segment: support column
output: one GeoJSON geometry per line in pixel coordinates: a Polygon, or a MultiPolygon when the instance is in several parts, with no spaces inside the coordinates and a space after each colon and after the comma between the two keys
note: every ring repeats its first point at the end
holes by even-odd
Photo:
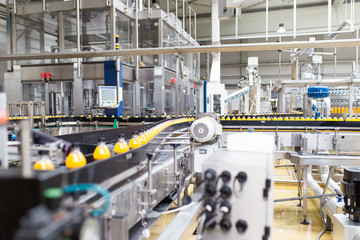
{"type": "Polygon", "coordinates": [[[153,96],[155,108],[155,115],[158,116],[162,115],[165,111],[165,95],[164,76],[164,69],[163,67],[155,66],[154,69],[154,89],[153,96]]]}
{"type": "Polygon", "coordinates": [[[256,107],[255,112],[256,110],[256,114],[259,114],[261,110],[261,81],[259,76],[256,81],[256,102],[255,100],[256,107]]]}
{"type": "Polygon", "coordinates": [[[140,98],[140,81],[136,80],[134,83],[133,96],[134,101],[133,108],[133,115],[136,116],[140,116],[141,111],[140,113],[141,108],[140,103],[141,99],[140,98]]]}
{"type": "MultiPolygon", "coordinates": [[[[63,12],[59,12],[58,15],[58,23],[59,21],[58,28],[58,52],[63,52],[64,50],[64,16],[63,12]]],[[[63,62],[63,59],[58,59],[58,63],[63,62]]]]}
{"type": "Polygon", "coordinates": [[[80,66],[76,63],[74,63],[74,73],[73,92],[73,114],[76,116],[78,116],[84,113],[83,96],[83,90],[82,75],[82,70],[80,66]]]}
{"type": "Polygon", "coordinates": [[[349,88],[349,100],[348,113],[350,118],[354,117],[353,116],[353,108],[354,92],[354,87],[353,83],[350,83],[349,88]]]}

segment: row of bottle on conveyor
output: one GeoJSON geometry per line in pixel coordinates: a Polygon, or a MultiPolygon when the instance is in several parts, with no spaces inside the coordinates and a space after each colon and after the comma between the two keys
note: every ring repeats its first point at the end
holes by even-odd
{"type": "MultiPolygon", "coordinates": [[[[128,143],[126,142],[124,133],[120,135],[115,145],[113,150],[115,154],[121,154],[133,149],[140,147],[148,142],[163,130],[171,125],[188,121],[187,119],[178,119],[176,120],[168,121],[151,128],[148,128],[137,131],[134,132],[132,137],[128,143]]],[[[71,169],[85,166],[87,162],[85,157],[81,151],[79,144],[73,144],[71,151],[68,155],[65,161],[65,164],[68,169],[71,169]]],[[[98,144],[93,153],[93,160],[98,161],[103,160],[111,157],[111,152],[109,148],[105,142],[105,138],[99,138],[98,144]]],[[[48,156],[46,151],[39,151],[40,159],[34,163],[34,170],[54,170],[55,166],[48,156]]]]}
{"type": "MultiPolygon", "coordinates": [[[[348,114],[349,112],[349,108],[347,107],[331,107],[331,113],[334,114],[348,114]]],[[[360,107],[354,107],[353,110],[353,114],[360,114],[360,107]]]]}

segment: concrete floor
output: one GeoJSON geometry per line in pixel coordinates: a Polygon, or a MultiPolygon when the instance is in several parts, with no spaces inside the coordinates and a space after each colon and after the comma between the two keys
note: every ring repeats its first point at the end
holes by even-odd
{"type": "MultiPolygon", "coordinates": [[[[291,201],[274,203],[274,222],[272,230],[272,240],[283,240],[298,239],[311,240],[316,239],[316,237],[323,227],[319,211],[319,199],[310,199],[308,202],[308,217],[309,225],[303,225],[299,223],[303,219],[301,208],[296,205],[300,202],[298,201],[291,201]]],[[[296,183],[281,183],[279,184],[275,184],[274,195],[274,199],[297,197],[297,187],[296,183]]],[[[156,239],[176,215],[175,213],[173,214],[167,214],[160,217],[150,230],[151,231],[151,235],[150,239],[156,239]]],[[[294,180],[293,175],[291,174],[294,169],[293,167],[275,167],[274,179],[283,179],[294,180]]],[[[333,240],[331,232],[327,232],[322,236],[321,240],[333,240]]],[[[280,165],[289,164],[289,161],[282,161],[280,165]]],[[[313,195],[310,189],[308,191],[309,195],[313,195]]],[[[197,236],[195,236],[191,239],[195,240],[197,236]]],[[[275,164],[279,164],[276,160],[275,164]]]]}

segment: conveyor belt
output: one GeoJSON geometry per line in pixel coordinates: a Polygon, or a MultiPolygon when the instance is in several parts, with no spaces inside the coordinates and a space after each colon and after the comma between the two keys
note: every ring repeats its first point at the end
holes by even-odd
{"type": "MultiPolygon", "coordinates": [[[[0,239],[10,239],[13,232],[18,226],[20,217],[25,215],[28,210],[44,202],[43,191],[50,187],[61,187],[65,184],[90,183],[101,183],[110,178],[123,173],[128,172],[132,173],[131,178],[142,173],[145,169],[138,172],[134,171],[140,162],[147,159],[146,153],[151,152],[156,148],[161,141],[161,137],[165,135],[160,133],[158,136],[160,139],[154,138],[146,144],[139,148],[130,151],[124,154],[117,155],[105,160],[89,163],[83,167],[69,170],[65,167],[59,168],[53,171],[43,172],[36,172],[36,176],[29,178],[24,178],[20,177],[20,169],[0,169],[0,186],[1,192],[0,217],[0,239]]],[[[137,127],[113,129],[100,131],[63,136],[63,138],[71,142],[75,141],[85,143],[85,142],[92,143],[100,136],[104,136],[107,141],[112,141],[121,133],[125,133],[128,137],[135,128],[140,128],[144,126],[137,126],[137,127]]],[[[187,127],[191,124],[186,122],[179,124],[173,125],[165,129],[165,131],[173,131],[187,127]]]]}
{"type": "Polygon", "coordinates": [[[316,128],[320,128],[323,130],[333,130],[336,128],[343,130],[360,131],[360,121],[294,121],[296,120],[286,121],[283,120],[279,121],[255,120],[224,120],[220,122],[223,126],[223,129],[246,128],[253,126],[257,128],[265,127],[263,129],[274,129],[278,128],[279,130],[284,129],[291,129],[296,130],[294,129],[316,128]]]}

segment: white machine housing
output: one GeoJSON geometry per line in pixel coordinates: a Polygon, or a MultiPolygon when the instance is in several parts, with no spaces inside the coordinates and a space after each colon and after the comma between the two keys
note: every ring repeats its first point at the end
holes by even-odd
{"type": "Polygon", "coordinates": [[[232,195],[226,200],[230,203],[232,208],[230,212],[222,217],[218,206],[216,210],[218,215],[216,222],[219,223],[224,218],[228,218],[231,222],[231,228],[226,231],[222,231],[218,223],[212,230],[208,228],[204,230],[203,239],[271,239],[271,230],[273,222],[273,177],[274,145],[274,138],[268,135],[257,133],[237,133],[228,135],[228,148],[219,150],[217,153],[213,154],[211,158],[204,162],[203,166],[204,172],[209,169],[215,170],[217,177],[225,171],[231,172],[231,180],[227,183],[222,183],[221,179],[217,185],[217,193],[210,199],[214,200],[219,197],[219,189],[225,184],[232,189],[232,195]],[[247,227],[244,232],[238,232],[236,225],[239,220],[246,221],[247,227]],[[235,178],[240,172],[245,172],[247,177],[245,182],[241,185],[235,178]]]}
{"type": "Polygon", "coordinates": [[[221,144],[219,140],[215,140],[222,134],[222,127],[217,120],[209,116],[205,116],[197,120],[191,125],[190,130],[191,137],[198,143],[194,149],[194,171],[198,173],[202,173],[202,168],[203,162],[207,159],[221,147],[221,144]]]}
{"type": "Polygon", "coordinates": [[[222,127],[214,118],[208,117],[204,117],[197,120],[191,125],[190,130],[191,137],[197,142],[200,143],[205,143],[216,139],[216,137],[220,136],[222,133],[222,127]]]}
{"type": "Polygon", "coordinates": [[[340,214],[334,214],[333,227],[333,239],[336,240],[360,240],[360,223],[358,222],[354,222],[350,219],[348,215],[340,214]]]}

